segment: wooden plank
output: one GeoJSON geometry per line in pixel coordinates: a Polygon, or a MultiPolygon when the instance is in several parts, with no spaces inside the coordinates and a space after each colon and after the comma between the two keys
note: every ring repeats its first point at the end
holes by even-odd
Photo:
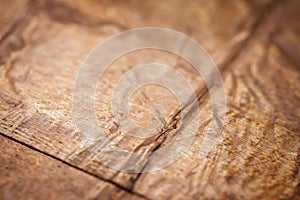
{"type": "Polygon", "coordinates": [[[60,162],[4,137],[0,135],[0,147],[1,151],[0,160],[1,165],[0,166],[0,198],[3,199],[56,199],[143,199],[143,198],[129,193],[109,183],[105,182],[60,162]]]}
{"type": "MultiPolygon", "coordinates": [[[[6,59],[6,63],[1,68],[1,112],[0,131],[5,134],[49,154],[50,154],[97,175],[103,179],[110,180],[125,187],[131,188],[137,175],[117,171],[103,165],[97,158],[97,153],[83,147],[80,134],[76,132],[71,112],[73,87],[80,64],[89,51],[97,44],[111,35],[124,29],[145,26],[159,26],[173,28],[188,34],[204,45],[212,55],[219,63],[223,63],[234,55],[249,35],[257,16],[250,15],[251,7],[244,2],[235,3],[220,1],[211,2],[203,1],[198,3],[182,1],[146,2],[139,5],[136,0],[128,3],[117,2],[113,3],[104,2],[96,3],[89,1],[63,1],[41,1],[32,3],[38,11],[28,21],[27,26],[22,29],[21,33],[17,32],[25,41],[25,46],[9,55],[6,59]],[[182,6],[187,6],[191,9],[179,16],[175,10],[180,10],[182,6]],[[190,23],[190,19],[198,19],[196,27],[190,23]],[[219,19],[224,16],[228,17],[220,24],[219,19]],[[108,13],[99,13],[98,8],[108,13]],[[216,17],[216,9],[221,11],[216,17]],[[147,10],[156,11],[151,14],[147,10]],[[221,9],[225,5],[228,9],[221,9]],[[161,20],[162,16],[166,20],[161,20]]],[[[113,64],[101,82],[99,105],[95,108],[99,111],[100,126],[109,134],[113,141],[128,150],[132,150],[144,143],[143,139],[132,139],[116,128],[110,112],[110,97],[113,87],[122,74],[137,64],[149,61],[164,62],[174,67],[185,76],[196,89],[202,78],[186,65],[169,55],[155,52],[142,53],[122,59],[113,64]],[[158,54],[163,57],[157,59],[158,54]]],[[[172,93],[168,93],[162,88],[157,88],[153,91],[152,87],[143,89],[146,96],[139,92],[133,102],[133,117],[145,124],[149,120],[147,114],[149,106],[154,103],[164,105],[169,120],[176,110],[177,104],[172,93]],[[137,112],[145,113],[140,117],[137,112]]],[[[145,152],[151,151],[157,147],[157,142],[141,148],[145,152]]],[[[147,157],[141,159],[141,168],[147,161],[147,157]]]]}
{"type": "MultiPolygon", "coordinates": [[[[299,80],[300,72],[297,66],[299,59],[289,53],[291,47],[295,47],[294,51],[298,53],[300,41],[299,25],[294,22],[299,13],[291,8],[295,8],[299,2],[293,1],[286,4],[279,4],[274,6],[268,16],[264,17],[253,35],[244,47],[242,52],[235,60],[230,62],[223,74],[227,97],[227,117],[223,133],[223,141],[204,159],[198,158],[203,138],[209,131],[211,109],[208,95],[203,95],[200,102],[201,122],[199,133],[190,149],[179,159],[171,165],[157,172],[141,174],[133,189],[154,199],[282,199],[299,198],[299,155],[300,133],[299,121],[300,89],[299,80]]],[[[168,138],[163,146],[167,145],[173,138],[168,138]]],[[[149,165],[156,160],[150,158],[149,165]]]]}

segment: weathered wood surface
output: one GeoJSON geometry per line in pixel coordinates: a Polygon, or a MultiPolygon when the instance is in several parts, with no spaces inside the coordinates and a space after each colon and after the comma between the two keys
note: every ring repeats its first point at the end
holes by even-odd
{"type": "MultiPolygon", "coordinates": [[[[71,113],[72,94],[75,78],[81,63],[86,55],[93,47],[113,33],[122,30],[118,22],[112,22],[109,27],[102,27],[100,19],[90,22],[89,18],[77,13],[85,13],[89,7],[82,5],[72,5],[77,8],[70,8],[67,4],[46,2],[44,3],[34,3],[31,7],[37,7],[39,12],[34,15],[30,20],[26,20],[22,23],[27,23],[26,27],[13,33],[11,37],[24,38],[24,47],[14,52],[7,59],[3,75],[6,82],[3,88],[2,95],[13,99],[15,103],[7,105],[3,114],[4,118],[2,122],[1,131],[9,135],[19,139],[43,151],[57,156],[62,159],[67,160],[75,165],[94,173],[106,179],[111,179],[127,187],[131,187],[130,181],[137,175],[121,173],[115,177],[116,171],[112,170],[89,158],[96,157],[91,152],[80,149],[81,141],[75,129],[71,113]]],[[[100,90],[101,98],[98,103],[104,105],[98,108],[100,122],[115,141],[120,144],[124,144],[123,148],[128,148],[132,151],[132,145],[139,146],[144,140],[127,138],[124,134],[120,135],[111,118],[110,103],[110,97],[113,87],[122,74],[135,65],[149,61],[164,62],[174,66],[174,60],[162,55],[160,59],[155,59],[157,54],[151,54],[147,56],[136,55],[127,59],[118,61],[104,77],[100,90]]],[[[147,105],[155,103],[163,105],[168,113],[175,111],[176,103],[172,94],[156,89],[150,97],[151,101],[147,103],[145,95],[139,95],[137,101],[143,104],[133,103],[133,108],[138,107],[131,113],[136,114],[135,110],[144,113],[143,117],[140,121],[147,121],[147,105]]],[[[221,34],[227,27],[219,30],[219,25],[204,32],[202,26],[195,30],[203,40],[207,41],[210,33],[212,42],[218,37],[214,32],[221,34]]],[[[154,15],[155,19],[142,20],[128,28],[143,26],[165,26],[169,24],[158,19],[161,17],[154,15]]],[[[116,5],[97,4],[97,13],[105,8],[118,9],[122,12],[127,12],[127,6],[132,9],[139,5],[134,1],[131,5],[116,4],[116,5]]],[[[175,25],[178,17],[173,12],[174,8],[163,6],[166,10],[161,12],[166,14],[175,25]]],[[[200,77],[194,75],[192,68],[179,67],[179,71],[185,72],[186,76],[195,84],[194,78],[200,77]]],[[[135,18],[143,19],[144,11],[151,8],[146,5],[144,9],[136,8],[135,18]]],[[[201,9],[201,3],[197,7],[208,16],[213,15],[214,10],[201,9]]],[[[158,144],[152,144],[143,148],[147,151],[155,148],[158,144]]],[[[221,42],[214,45],[214,49],[217,51],[221,42]]],[[[184,3],[179,1],[178,10],[184,3]]],[[[155,3],[156,8],[160,7],[160,3],[155,3]]],[[[172,27],[183,31],[187,29],[172,27]]],[[[235,6],[233,11],[240,12],[235,6]]],[[[114,20],[123,18],[114,16],[114,20]]],[[[186,22],[190,19],[187,15],[186,22]]],[[[232,41],[232,36],[227,38],[232,41]]],[[[235,15],[231,18],[236,20],[235,15]]],[[[206,25],[204,20],[203,27],[206,25]]],[[[179,23],[178,27],[183,26],[179,23]]]]}
{"type": "Polygon", "coordinates": [[[39,152],[33,150],[28,147],[17,143],[2,136],[1,136],[0,145],[1,150],[0,161],[0,174],[1,178],[0,183],[0,198],[3,199],[80,199],[145,199],[139,196],[131,194],[109,183],[100,180],[90,175],[62,163],[39,152]]]}
{"type": "MultiPolygon", "coordinates": [[[[293,39],[299,45],[300,40],[294,37],[290,38],[284,33],[295,34],[295,27],[288,25],[285,20],[279,21],[282,16],[290,15],[294,13],[282,13],[281,7],[277,7],[263,22],[244,47],[238,58],[231,62],[227,69],[222,71],[226,88],[228,110],[223,136],[223,141],[205,159],[197,159],[203,138],[208,132],[210,117],[210,104],[209,99],[201,104],[201,113],[208,113],[200,118],[202,122],[199,130],[199,134],[192,147],[192,151],[187,153],[169,167],[155,173],[147,174],[142,174],[136,183],[135,190],[153,199],[195,199],[199,198],[208,199],[214,198],[219,199],[289,199],[297,196],[299,180],[297,160],[297,154],[299,154],[299,91],[300,87],[298,66],[278,44],[278,37],[288,43],[293,39]],[[170,188],[178,192],[169,193],[170,188]],[[281,22],[273,25],[274,21],[281,22]]],[[[299,46],[294,50],[299,52],[299,46]]]]}
{"type": "MultiPolygon", "coordinates": [[[[51,1],[3,1],[0,7],[3,16],[0,21],[0,65],[0,133],[63,162],[64,168],[74,167],[79,170],[94,175],[103,181],[112,183],[115,187],[130,191],[136,196],[140,195],[152,199],[167,199],[232,198],[237,199],[286,198],[297,197],[299,180],[298,176],[297,155],[299,151],[299,62],[299,18],[297,1],[146,1],[142,3],[138,1],[83,1],[55,0],[51,1]],[[133,27],[157,26],[172,28],[187,34],[195,39],[206,48],[217,64],[223,76],[227,94],[227,119],[223,133],[224,140],[203,160],[198,157],[200,146],[210,121],[210,103],[204,83],[188,63],[170,54],[154,51],[143,51],[128,55],[113,63],[99,84],[96,109],[101,126],[113,141],[125,149],[134,150],[138,147],[145,152],[150,152],[168,143],[177,130],[173,128],[179,113],[178,104],[173,94],[157,86],[149,86],[136,93],[132,100],[131,116],[142,125],[149,123],[148,112],[151,104],[160,104],[166,109],[168,118],[161,122],[165,127],[164,132],[158,131],[159,141],[154,137],[151,142],[127,136],[116,127],[110,110],[110,96],[114,87],[122,74],[139,64],[150,62],[166,63],[182,73],[198,92],[201,117],[201,126],[191,151],[187,151],[182,158],[163,170],[154,173],[134,174],[116,171],[107,167],[97,160],[96,154],[81,146],[80,134],[76,132],[71,112],[73,86],[81,63],[90,50],[100,42],[116,33],[133,27]]],[[[141,169],[151,162],[151,157],[142,157],[139,162],[141,169]]],[[[115,192],[108,190],[106,194],[115,192]]]]}

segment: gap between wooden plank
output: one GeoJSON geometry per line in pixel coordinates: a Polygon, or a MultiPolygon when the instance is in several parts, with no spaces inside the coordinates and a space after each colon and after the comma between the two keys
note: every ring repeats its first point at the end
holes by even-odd
{"type": "MultiPolygon", "coordinates": [[[[263,11],[256,21],[251,30],[251,32],[247,39],[241,44],[231,56],[230,55],[226,61],[225,59],[225,64],[221,65],[224,67],[221,67],[221,71],[224,71],[230,64],[232,62],[237,58],[240,52],[244,49],[248,42],[252,37],[252,36],[256,31],[257,27],[258,27],[262,24],[261,20],[266,18],[268,12],[264,11],[269,10],[267,7],[267,9],[263,11]]],[[[1,133],[1,135],[14,140],[14,141],[24,145],[32,149],[49,156],[66,164],[77,169],[89,174],[95,177],[99,178],[98,176],[91,173],[71,164],[56,157],[50,154],[48,154],[27,144],[14,139],[1,133]]],[[[158,138],[163,137],[165,137],[169,131],[173,130],[173,125],[178,123],[177,118],[181,111],[182,110],[178,110],[175,116],[171,118],[170,123],[166,125],[166,130],[159,135],[158,138]]],[[[111,183],[127,191],[132,191],[132,188],[133,188],[136,181],[142,173],[139,173],[138,177],[134,180],[131,188],[129,189],[126,188],[112,181],[104,179],[100,179],[111,183]]],[[[201,89],[197,94],[199,100],[203,98],[207,93],[208,92],[207,88],[201,89]]],[[[160,146],[164,141],[165,140],[160,141],[157,145],[152,151],[158,150],[160,146]]],[[[18,25],[16,22],[16,26],[11,28],[12,32],[15,30],[18,25]]],[[[272,8],[275,3],[271,2],[270,8],[271,6],[272,8]]],[[[11,34],[10,30],[7,35],[11,34]]],[[[148,164],[146,163],[142,169],[148,164]]],[[[150,159],[151,155],[150,155],[148,160],[150,159]]],[[[143,172],[143,170],[140,171],[143,172]]]]}
{"type": "MultiPolygon", "coordinates": [[[[250,34],[248,36],[235,50],[224,62],[224,63],[220,65],[219,69],[222,76],[225,71],[230,69],[230,64],[234,62],[238,58],[241,53],[247,46],[251,39],[255,36],[257,32],[265,23],[280,1],[281,0],[274,0],[262,9],[262,10],[252,26],[250,30],[250,34]]],[[[160,148],[160,147],[168,137],[168,133],[176,128],[179,121],[179,116],[183,109],[194,102],[191,101],[184,105],[182,109],[177,110],[174,115],[169,121],[164,128],[155,141],[159,141],[156,146],[152,151],[153,153],[160,148]],[[163,138],[160,140],[158,139],[163,138]]],[[[204,102],[209,98],[206,98],[208,94],[209,89],[205,86],[199,88],[196,92],[197,99],[199,104],[204,102]]],[[[129,189],[133,192],[135,184],[138,180],[151,159],[152,153],[151,153],[148,158],[146,163],[142,168],[140,173],[137,176],[132,182],[132,184],[129,189]]],[[[192,114],[198,106],[194,105],[188,111],[192,117],[188,116],[188,118],[192,118],[193,116],[192,114]]],[[[187,119],[186,122],[189,123],[191,122],[191,119],[187,119]]]]}
{"type": "Polygon", "coordinates": [[[105,179],[87,171],[69,163],[59,158],[47,153],[36,148],[23,142],[16,139],[12,137],[6,135],[0,132],[0,136],[8,139],[21,145],[25,146],[30,149],[34,151],[38,152],[42,154],[60,162],[63,164],[80,171],[85,173],[96,178],[100,180],[111,184],[129,193],[143,198],[148,200],[152,200],[151,199],[145,196],[133,191],[128,189],[125,187],[110,180],[106,179],[105,179]]]}

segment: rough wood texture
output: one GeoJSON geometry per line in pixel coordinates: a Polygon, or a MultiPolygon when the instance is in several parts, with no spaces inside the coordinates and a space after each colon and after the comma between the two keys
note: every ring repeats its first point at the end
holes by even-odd
{"type": "Polygon", "coordinates": [[[109,183],[100,180],[90,175],[77,170],[65,164],[31,149],[6,138],[0,135],[0,146],[1,150],[0,161],[0,174],[1,178],[0,183],[0,198],[5,199],[75,199],[145,199],[143,198],[129,193],[109,183]]]}
{"type": "MultiPolygon", "coordinates": [[[[93,47],[113,33],[122,30],[120,23],[107,19],[92,19],[80,13],[86,12],[91,7],[85,7],[83,1],[78,5],[70,5],[59,2],[35,2],[30,4],[33,10],[38,9],[32,17],[23,21],[27,25],[15,31],[11,37],[17,37],[24,40],[24,46],[7,57],[6,65],[4,65],[3,80],[2,95],[13,99],[15,103],[9,104],[5,98],[3,113],[1,132],[8,134],[41,150],[56,156],[84,169],[97,174],[105,179],[111,179],[131,189],[131,180],[135,180],[136,174],[126,174],[117,172],[104,166],[96,160],[91,159],[96,156],[85,149],[80,148],[81,143],[80,138],[75,130],[71,112],[72,93],[75,79],[82,60],[93,47]],[[101,26],[102,21],[111,21],[110,26],[101,26]]],[[[178,71],[182,72],[196,88],[198,83],[195,79],[201,80],[199,75],[194,72],[191,67],[187,68],[176,65],[177,59],[160,53],[159,59],[157,59],[158,53],[141,53],[116,62],[104,76],[104,80],[100,82],[99,97],[99,118],[103,128],[108,132],[115,142],[130,150],[134,149],[142,144],[143,140],[127,137],[116,128],[111,116],[110,105],[110,97],[113,87],[124,72],[137,65],[148,61],[165,63],[178,68],[178,71]]],[[[140,27],[142,22],[145,26],[168,26],[166,22],[159,20],[160,15],[154,15],[154,19],[142,17],[147,9],[160,9],[161,6],[159,2],[149,5],[145,4],[143,9],[135,8],[139,5],[135,1],[128,5],[124,5],[120,2],[116,4],[95,4],[100,9],[117,9],[120,16],[114,16],[114,20],[121,19],[123,15],[127,16],[128,9],[134,7],[133,17],[142,21],[134,22],[127,28],[140,27]]],[[[153,91],[150,97],[140,94],[133,103],[133,116],[138,112],[146,113],[138,121],[147,121],[148,106],[155,103],[163,105],[170,117],[177,107],[174,96],[159,88],[153,91]]],[[[204,20],[202,27],[198,27],[192,32],[204,41],[215,41],[218,37],[217,33],[222,33],[227,27],[214,26],[204,32],[205,23],[209,23],[204,20]]],[[[172,28],[189,33],[188,28],[183,26],[187,23],[177,23],[179,16],[175,15],[173,8],[167,6],[170,2],[160,12],[165,14],[170,21],[174,20],[172,28]]],[[[211,16],[215,11],[211,8],[205,10],[200,3],[189,7],[195,9],[191,14],[198,15],[211,16]]],[[[143,147],[144,151],[150,151],[158,146],[158,142],[143,147]]],[[[236,41],[229,37],[222,37],[223,40],[234,40],[225,45],[238,45],[241,39],[236,41]]],[[[207,49],[214,48],[217,52],[223,41],[212,45],[207,45],[207,49]]],[[[184,2],[178,1],[175,5],[179,9],[184,2]]],[[[141,168],[148,159],[142,157],[141,168]]],[[[149,95],[150,88],[145,88],[144,94],[149,95]]],[[[237,7],[233,6],[233,12],[240,12],[237,7]]],[[[234,15],[230,19],[238,20],[234,15]]],[[[185,21],[190,20],[187,15],[185,21]]],[[[242,28],[235,31],[242,32],[242,28]]],[[[229,50],[224,54],[231,54],[229,50]]],[[[243,10],[249,11],[246,6],[243,10]]],[[[234,29],[231,35],[235,34],[234,29]]],[[[228,25],[232,21],[228,20],[228,25]]]]}
{"type": "MultiPolygon", "coordinates": [[[[38,1],[7,1],[2,0],[0,10],[4,17],[0,18],[0,133],[43,153],[25,159],[30,160],[36,158],[46,159],[46,155],[61,161],[66,170],[72,167],[101,179],[97,183],[109,182],[114,185],[109,187],[118,189],[102,190],[108,196],[121,189],[132,193],[128,197],[159,199],[199,199],[203,198],[214,199],[266,199],[299,197],[299,180],[297,158],[300,149],[299,126],[300,87],[299,80],[299,56],[300,32],[297,1],[185,1],[181,0],[171,1],[85,1],[58,0],[38,1]],[[205,159],[200,159],[198,155],[203,137],[207,132],[211,117],[209,95],[202,79],[188,63],[171,54],[154,51],[139,51],[121,58],[114,63],[100,81],[97,95],[96,108],[100,124],[110,139],[124,149],[151,152],[166,145],[177,132],[180,110],[173,94],[162,87],[152,86],[144,87],[133,96],[131,103],[131,116],[141,125],[149,123],[148,111],[152,104],[161,104],[167,112],[167,118],[157,122],[165,127],[161,130],[157,130],[157,136],[146,140],[127,136],[116,126],[110,110],[110,97],[114,87],[121,76],[130,69],[140,64],[155,62],[168,64],[184,75],[198,93],[201,117],[201,126],[190,151],[185,152],[184,156],[168,167],[155,173],[135,174],[116,171],[102,164],[97,158],[97,154],[82,146],[80,136],[76,131],[72,114],[72,93],[74,84],[80,65],[84,58],[97,44],[115,33],[132,28],[155,26],[172,28],[187,34],[203,45],[216,62],[222,73],[227,95],[227,120],[222,134],[224,139],[205,159]]],[[[138,161],[141,170],[153,161],[145,156],[138,161]]],[[[97,181],[81,172],[77,172],[82,180],[97,181]]],[[[32,180],[38,187],[40,180],[37,172],[37,181],[32,180]]],[[[56,181],[49,174],[50,185],[56,181]]],[[[33,191],[32,195],[40,196],[37,191],[33,191]]],[[[65,184],[72,178],[65,177],[65,184]]],[[[2,191],[14,191],[9,188],[2,191]]],[[[101,187],[94,194],[101,192],[101,187]]],[[[82,194],[84,198],[90,193],[82,194]]],[[[5,157],[4,162],[10,157],[5,157]]],[[[99,144],[95,143],[91,148],[99,144]]]]}
{"type": "MultiPolygon", "coordinates": [[[[203,137],[208,132],[210,107],[209,99],[201,104],[201,113],[206,113],[201,118],[202,124],[199,130],[199,136],[191,147],[192,151],[187,153],[172,165],[156,173],[142,175],[136,183],[135,190],[153,199],[167,199],[200,198],[209,199],[213,198],[220,199],[289,199],[297,196],[297,184],[299,184],[297,158],[299,151],[299,116],[299,84],[293,84],[299,82],[299,73],[295,64],[285,56],[285,52],[274,42],[279,37],[285,37],[280,30],[289,31],[295,34],[293,26],[282,28],[287,24],[272,24],[286,14],[282,7],[276,7],[261,24],[257,31],[245,46],[243,51],[235,61],[230,63],[229,69],[223,71],[227,95],[227,118],[223,134],[223,140],[206,159],[197,159],[203,137]],[[173,194],[167,192],[172,187],[173,194]]],[[[299,46],[300,39],[295,40],[299,46]]]]}

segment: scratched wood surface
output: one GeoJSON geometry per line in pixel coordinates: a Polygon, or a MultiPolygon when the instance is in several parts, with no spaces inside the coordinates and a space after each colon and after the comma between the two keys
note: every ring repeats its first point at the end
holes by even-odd
{"type": "MultiPolygon", "coordinates": [[[[73,199],[85,198],[112,199],[260,199],[280,199],[299,198],[299,144],[300,86],[299,81],[300,49],[299,2],[295,1],[181,1],[80,1],[60,0],[34,1],[2,0],[0,6],[1,15],[0,22],[0,103],[1,165],[1,196],[7,199],[28,197],[37,198],[46,195],[50,198],[73,199]],[[130,137],[120,130],[112,117],[110,97],[117,82],[125,72],[140,64],[155,62],[167,64],[181,73],[197,92],[201,116],[201,120],[197,135],[191,149],[175,162],[162,170],[152,173],[128,173],[115,170],[103,165],[91,149],[100,144],[95,143],[88,147],[83,146],[80,134],[76,130],[72,113],[72,93],[77,73],[84,58],[97,44],[114,34],[128,29],[149,26],[155,26],[171,28],[187,34],[203,45],[215,61],[221,72],[226,90],[227,106],[227,117],[222,135],[223,141],[204,159],[199,158],[201,143],[209,128],[211,112],[209,95],[201,76],[185,61],[168,53],[151,50],[144,50],[124,56],[112,64],[99,82],[96,99],[96,109],[100,125],[112,142],[130,151],[152,152],[168,144],[177,133],[180,113],[179,103],[171,92],[160,86],[146,86],[135,93],[131,101],[130,115],[141,125],[147,125],[150,121],[148,114],[151,105],[158,104],[165,108],[167,118],[155,121],[164,127],[153,137],[146,139],[130,137]]],[[[140,172],[154,161],[148,156],[141,156],[137,163],[140,172]]],[[[119,161],[125,163],[126,159],[119,161]]]]}

